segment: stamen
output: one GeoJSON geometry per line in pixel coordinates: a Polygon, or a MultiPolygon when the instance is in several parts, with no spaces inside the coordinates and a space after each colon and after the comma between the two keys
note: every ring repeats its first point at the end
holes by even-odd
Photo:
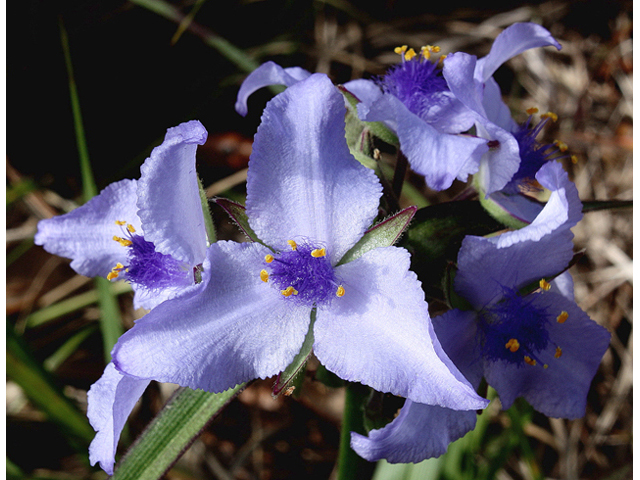
{"type": "Polygon", "coordinates": [[[568,312],[564,311],[562,311],[557,317],[557,322],[562,324],[563,323],[567,320],[569,316],[568,312]]]}
{"type": "Polygon", "coordinates": [[[539,283],[540,288],[545,291],[546,291],[550,290],[551,286],[551,284],[544,279],[541,279],[539,283]]]}
{"type": "Polygon", "coordinates": [[[127,230],[131,233],[135,233],[136,231],[136,229],[132,226],[134,225],[128,224],[127,225],[127,230]]]}
{"type": "Polygon", "coordinates": [[[430,59],[432,51],[434,53],[439,53],[441,49],[440,48],[439,46],[428,45],[421,47],[421,54],[423,58],[427,60],[430,59]]]}
{"type": "Polygon", "coordinates": [[[404,46],[395,47],[394,52],[395,53],[401,55],[402,55],[407,51],[408,47],[407,45],[402,45],[404,46]]]}
{"type": "Polygon", "coordinates": [[[505,344],[505,348],[509,349],[512,353],[516,352],[520,347],[520,345],[517,339],[513,338],[512,338],[505,344]]]}
{"type": "Polygon", "coordinates": [[[107,275],[106,279],[110,281],[111,280],[118,277],[119,274],[115,271],[113,270],[107,275]]]}
{"type": "Polygon", "coordinates": [[[571,161],[573,164],[577,164],[578,162],[578,157],[575,155],[571,155],[570,157],[571,161]]]}
{"type": "Polygon", "coordinates": [[[545,369],[547,369],[549,367],[548,364],[544,364],[543,367],[545,369]]]}
{"type": "Polygon", "coordinates": [[[283,290],[282,289],[281,294],[286,297],[290,297],[292,295],[297,295],[298,293],[298,291],[291,286],[290,286],[283,290]]]}
{"type": "Polygon", "coordinates": [[[128,247],[132,245],[132,241],[127,239],[122,238],[117,236],[113,236],[113,240],[117,242],[121,245],[125,247],[128,247]]]}
{"type": "Polygon", "coordinates": [[[317,258],[324,257],[326,254],[326,250],[323,246],[323,248],[311,250],[311,256],[315,258],[317,258]]]}
{"type": "Polygon", "coordinates": [[[116,225],[121,226],[126,225],[127,222],[125,221],[120,220],[116,220],[115,223],[116,225]]]}
{"type": "Polygon", "coordinates": [[[554,356],[556,358],[560,358],[562,354],[562,349],[560,347],[556,347],[556,350],[554,356]]]}
{"type": "Polygon", "coordinates": [[[287,242],[289,246],[290,246],[293,251],[296,251],[297,249],[297,245],[295,241],[293,240],[288,240],[287,242]]]}
{"type": "Polygon", "coordinates": [[[568,148],[567,144],[557,139],[552,143],[557,146],[560,151],[561,152],[565,152],[569,149],[568,148]]]}
{"type": "Polygon", "coordinates": [[[407,50],[407,51],[404,55],[404,59],[407,61],[409,61],[415,57],[418,56],[413,48],[411,48],[407,50]]]}
{"type": "Polygon", "coordinates": [[[265,261],[266,263],[270,263],[273,262],[274,258],[273,255],[267,254],[265,257],[265,261]]]}
{"type": "Polygon", "coordinates": [[[341,284],[336,291],[336,295],[337,297],[341,297],[345,294],[345,290],[343,286],[341,284]]]}
{"type": "Polygon", "coordinates": [[[558,118],[557,114],[556,114],[552,112],[548,112],[541,115],[541,119],[549,118],[554,122],[556,122],[558,118]]]}
{"type": "Polygon", "coordinates": [[[534,366],[537,364],[536,360],[535,360],[528,356],[525,356],[524,359],[525,363],[530,364],[528,365],[534,366]]]}
{"type": "Polygon", "coordinates": [[[535,107],[532,107],[525,110],[528,115],[532,115],[538,113],[539,109],[535,107]]]}
{"type": "Polygon", "coordinates": [[[260,271],[260,278],[263,282],[267,282],[269,277],[269,275],[267,271],[263,269],[263,270],[260,271]]]}

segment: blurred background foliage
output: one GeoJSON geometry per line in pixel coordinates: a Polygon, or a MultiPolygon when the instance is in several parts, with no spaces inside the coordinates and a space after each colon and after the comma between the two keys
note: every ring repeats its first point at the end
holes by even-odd
{"type": "MultiPolygon", "coordinates": [[[[153,147],[161,142],[166,128],[196,117],[209,129],[209,140],[198,152],[198,170],[209,193],[243,201],[248,156],[264,103],[274,94],[266,88],[251,97],[246,119],[233,110],[238,86],[248,71],[266,60],[326,73],[337,83],[380,74],[397,61],[394,46],[436,44],[446,53],[459,50],[483,56],[501,29],[516,21],[535,21],[550,29],[563,45],[563,51],[533,50],[501,67],[496,76],[518,121],[531,106],[556,112],[560,120],[545,132],[547,142],[559,137],[579,159],[577,165],[566,164],[584,200],[632,199],[632,3],[623,1],[449,2],[421,2],[397,0],[319,0],[171,1],[157,0],[57,1],[31,0],[7,4],[7,236],[7,473],[11,478],[104,479],[104,473],[88,466],[86,447],[93,434],[85,419],[86,391],[102,374],[106,352],[98,319],[107,317],[94,282],[74,274],[66,260],[49,255],[31,242],[38,220],[68,211],[83,200],[83,176],[60,26],[65,28],[84,128],[84,138],[97,190],[120,178],[138,178],[139,167],[153,147]]],[[[591,212],[576,228],[576,248],[587,252],[573,270],[578,304],[613,333],[612,344],[593,383],[586,418],[573,421],[546,419],[522,402],[502,413],[495,402],[483,413],[481,427],[454,445],[446,456],[413,467],[379,465],[375,479],[472,478],[593,478],[614,480],[631,477],[632,223],[630,211],[591,212]]],[[[336,460],[343,391],[314,382],[312,364],[300,399],[270,397],[271,381],[253,383],[215,419],[169,474],[167,478],[329,479],[336,460]]],[[[171,393],[171,386],[152,384],[133,415],[122,445],[128,445],[158,411],[171,393]]],[[[133,311],[127,285],[111,285],[117,326],[128,329],[142,313],[133,311]]],[[[409,177],[412,186],[430,201],[447,201],[453,193],[427,191],[419,178],[409,177]]],[[[220,210],[213,210],[220,238],[236,238],[234,228],[220,210]]]]}

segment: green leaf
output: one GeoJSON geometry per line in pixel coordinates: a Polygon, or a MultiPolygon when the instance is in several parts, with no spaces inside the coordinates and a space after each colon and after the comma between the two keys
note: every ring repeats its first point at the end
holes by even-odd
{"type": "MultiPolygon", "coordinates": [[[[396,135],[382,122],[368,122],[360,121],[365,129],[365,126],[371,133],[373,135],[388,144],[397,146],[399,145],[399,141],[396,135]]],[[[357,112],[357,104],[361,101],[340,84],[338,88],[347,100],[347,107],[356,119],[359,119],[357,112]]]]}
{"type": "Polygon", "coordinates": [[[262,243],[249,225],[249,220],[246,213],[246,208],[242,205],[236,202],[222,198],[214,199],[215,203],[225,210],[225,211],[250,241],[262,243]]]}
{"type": "Polygon", "coordinates": [[[73,446],[83,452],[94,436],[94,432],[84,414],[77,409],[68,398],[64,396],[52,378],[33,357],[28,348],[23,341],[14,331],[13,327],[7,321],[6,334],[6,373],[11,378],[21,387],[27,396],[50,420],[58,425],[65,433],[73,446]]]}
{"type": "Polygon", "coordinates": [[[184,388],[179,389],[136,441],[119,464],[111,480],[156,480],[162,477],[184,452],[211,420],[218,413],[245,387],[244,383],[233,388],[217,394],[203,391],[184,388]]]}
{"type": "Polygon", "coordinates": [[[583,201],[583,207],[582,211],[586,213],[588,212],[604,210],[614,210],[621,209],[632,208],[633,204],[633,201],[613,200],[608,201],[583,201]]]}
{"type": "Polygon", "coordinates": [[[392,246],[396,243],[411,221],[418,209],[412,206],[405,209],[375,225],[365,232],[363,236],[343,257],[338,264],[339,265],[350,262],[360,257],[369,251],[375,248],[392,246]]]}

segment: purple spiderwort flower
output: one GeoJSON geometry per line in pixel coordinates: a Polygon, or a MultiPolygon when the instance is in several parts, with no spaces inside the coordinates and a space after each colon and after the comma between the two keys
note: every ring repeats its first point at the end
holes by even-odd
{"type": "MultiPolygon", "coordinates": [[[[552,192],[549,202],[529,227],[490,238],[466,236],[458,255],[458,270],[454,283],[455,291],[472,305],[472,311],[455,309],[433,319],[436,333],[445,351],[473,386],[477,388],[483,376],[496,389],[504,409],[509,408],[517,397],[522,396],[537,410],[550,417],[577,418],[585,414],[587,392],[610,339],[610,334],[586,315],[575,303],[571,275],[566,271],[547,284],[542,282],[540,291],[523,295],[520,289],[546,278],[551,278],[566,268],[573,254],[571,229],[582,216],[577,191],[558,162],[550,162],[541,168],[537,176],[538,181],[552,192]]],[[[407,400],[399,415],[383,429],[370,431],[368,438],[352,432],[352,448],[371,462],[383,458],[393,463],[419,461],[445,453],[448,444],[475,427],[475,413],[447,409],[407,400]]]]}
{"type": "Polygon", "coordinates": [[[520,149],[514,133],[518,131],[518,126],[511,117],[509,109],[502,100],[499,86],[492,76],[500,65],[515,56],[531,48],[553,46],[560,50],[561,46],[544,27],[533,23],[516,23],[507,28],[496,38],[488,55],[478,60],[475,56],[460,52],[449,55],[444,61],[443,74],[451,93],[464,105],[475,114],[476,135],[489,140],[490,149],[480,159],[478,170],[480,194],[487,195],[503,189],[518,171],[520,164],[520,149]]]}
{"type": "Polygon", "coordinates": [[[315,356],[330,370],[346,380],[362,382],[378,390],[398,394],[425,403],[460,409],[484,408],[487,402],[476,394],[441,349],[432,329],[424,296],[416,275],[409,271],[409,253],[398,247],[377,248],[346,264],[338,264],[343,255],[354,246],[377,215],[381,186],[374,173],[361,165],[350,155],[344,136],[344,100],[325,75],[313,75],[269,101],[254,141],[247,182],[247,213],[251,227],[264,244],[220,241],[208,247],[202,282],[196,286],[197,294],[182,294],[157,306],[121,337],[112,353],[114,367],[105,374],[105,384],[118,374],[124,374],[127,384],[115,381],[118,391],[111,385],[91,392],[92,401],[114,406],[107,418],[99,418],[100,425],[107,425],[103,442],[96,447],[95,457],[111,458],[111,469],[115,442],[121,428],[122,411],[115,411],[114,396],[123,410],[133,404],[139,395],[139,385],[129,385],[129,378],[145,383],[152,379],[217,393],[252,379],[270,377],[284,370],[299,352],[309,328],[313,328],[315,356]],[[206,274],[215,265],[215,280],[206,274]]]}
{"type": "MultiPolygon", "coordinates": [[[[187,296],[197,292],[197,276],[209,276],[208,268],[203,272],[202,265],[206,257],[207,240],[195,166],[196,147],[206,142],[207,132],[199,121],[190,121],[168,130],[163,143],[154,149],[141,168],[140,180],[123,180],[109,185],[97,196],[68,214],[41,221],[34,242],[44,247],[48,252],[73,259],[70,266],[77,272],[87,276],[105,276],[111,280],[116,278],[128,280],[135,291],[134,307],[153,308],[164,301],[177,295],[187,296]]],[[[107,366],[102,377],[90,388],[88,395],[88,416],[91,424],[97,433],[89,448],[91,464],[99,463],[108,474],[113,474],[114,460],[118,439],[128,416],[150,381],[124,375],[117,371],[111,361],[107,366]]]]}

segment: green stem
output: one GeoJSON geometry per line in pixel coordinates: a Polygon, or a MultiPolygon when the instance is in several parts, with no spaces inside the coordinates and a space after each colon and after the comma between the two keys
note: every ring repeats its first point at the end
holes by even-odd
{"type": "Polygon", "coordinates": [[[366,435],[364,424],[364,405],[369,393],[369,389],[361,384],[348,382],[346,388],[345,402],[338,457],[338,465],[337,480],[360,480],[371,478],[376,463],[370,463],[360,457],[350,446],[351,431],[366,435]]]}

